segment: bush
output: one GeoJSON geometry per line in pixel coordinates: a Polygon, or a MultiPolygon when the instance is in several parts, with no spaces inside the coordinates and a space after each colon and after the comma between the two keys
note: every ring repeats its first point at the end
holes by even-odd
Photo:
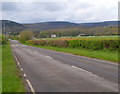
{"type": "Polygon", "coordinates": [[[7,44],[8,40],[8,37],[6,35],[2,35],[2,45],[3,45],[7,44]]]}
{"type": "Polygon", "coordinates": [[[33,32],[29,30],[25,30],[21,32],[19,36],[19,38],[20,42],[26,43],[24,42],[33,38],[33,32]]]}

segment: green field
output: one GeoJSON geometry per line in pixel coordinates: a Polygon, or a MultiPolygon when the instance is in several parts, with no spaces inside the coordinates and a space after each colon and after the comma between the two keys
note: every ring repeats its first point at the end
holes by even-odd
{"type": "Polygon", "coordinates": [[[21,74],[16,65],[16,63],[12,54],[12,52],[9,44],[7,45],[3,45],[2,48],[2,92],[25,92],[26,91],[24,85],[22,81],[21,74]]]}
{"type": "MultiPolygon", "coordinates": [[[[68,38],[75,39],[101,39],[99,40],[104,39],[118,39],[120,37],[118,36],[83,36],[79,37],[62,37],[50,38],[41,38],[44,40],[49,39],[47,40],[52,40],[56,39],[54,40],[59,39],[68,39],[66,38],[70,39],[68,38]]],[[[37,40],[39,40],[38,38],[37,40]]]]}

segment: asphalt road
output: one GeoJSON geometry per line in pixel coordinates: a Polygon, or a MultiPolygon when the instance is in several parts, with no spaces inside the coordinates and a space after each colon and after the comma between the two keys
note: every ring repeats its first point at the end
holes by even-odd
{"type": "Polygon", "coordinates": [[[64,53],[40,48],[28,46],[19,43],[19,42],[12,40],[11,42],[11,46],[15,55],[20,63],[24,71],[24,72],[31,83],[33,87],[36,92],[118,92],[118,65],[114,64],[113,62],[109,62],[100,60],[96,60],[89,58],[87,58],[80,56],[64,53]]]}

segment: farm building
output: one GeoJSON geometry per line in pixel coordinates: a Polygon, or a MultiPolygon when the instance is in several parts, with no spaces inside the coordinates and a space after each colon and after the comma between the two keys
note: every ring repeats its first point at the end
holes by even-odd
{"type": "Polygon", "coordinates": [[[83,36],[87,36],[84,34],[79,34],[77,37],[83,36]]]}
{"type": "Polygon", "coordinates": [[[51,38],[53,38],[57,37],[54,33],[53,35],[52,33],[51,38]]]}

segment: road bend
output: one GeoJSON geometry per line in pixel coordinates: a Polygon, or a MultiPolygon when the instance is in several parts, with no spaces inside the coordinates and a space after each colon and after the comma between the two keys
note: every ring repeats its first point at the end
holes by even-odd
{"type": "Polygon", "coordinates": [[[88,58],[81,56],[74,55],[66,53],[59,52],[35,47],[24,45],[15,40],[11,40],[11,46],[15,55],[17,58],[22,67],[24,72],[31,83],[36,92],[118,92],[118,65],[114,63],[116,62],[110,62],[101,60],[91,59],[93,58],[88,58]]]}

